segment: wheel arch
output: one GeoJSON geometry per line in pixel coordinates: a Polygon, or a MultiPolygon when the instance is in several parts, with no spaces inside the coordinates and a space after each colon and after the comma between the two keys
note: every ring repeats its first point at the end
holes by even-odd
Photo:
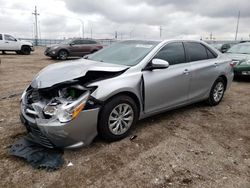
{"type": "Polygon", "coordinates": [[[21,45],[21,51],[23,47],[28,47],[31,51],[31,47],[29,45],[25,44],[21,45]]]}
{"type": "Polygon", "coordinates": [[[103,104],[104,105],[109,101],[113,99],[113,98],[118,96],[120,95],[124,95],[128,96],[132,99],[133,99],[138,109],[138,114],[140,117],[141,107],[140,101],[138,97],[135,93],[134,93],[130,91],[123,91],[119,92],[111,96],[104,101],[103,104]]]}
{"type": "Polygon", "coordinates": [[[70,53],[68,49],[64,48],[60,49],[59,48],[57,55],[59,55],[60,51],[66,51],[69,56],[69,52],[70,53]]]}
{"type": "Polygon", "coordinates": [[[224,80],[225,84],[225,89],[226,91],[228,81],[226,76],[222,74],[223,75],[221,75],[217,78],[222,78],[224,80]]]}

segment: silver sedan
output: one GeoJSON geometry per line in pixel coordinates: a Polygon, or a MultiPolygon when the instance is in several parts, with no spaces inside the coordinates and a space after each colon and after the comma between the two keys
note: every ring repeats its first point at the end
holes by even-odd
{"type": "Polygon", "coordinates": [[[50,65],[37,74],[23,94],[21,100],[21,118],[33,140],[47,147],[56,147],[73,148],[89,145],[98,134],[105,140],[114,141],[125,138],[138,120],[169,110],[200,101],[206,100],[212,106],[219,104],[226,90],[231,84],[233,77],[232,61],[224,57],[219,51],[200,41],[182,40],[148,41],[133,40],[118,42],[96,53],[79,60],[63,62],[50,65]]]}

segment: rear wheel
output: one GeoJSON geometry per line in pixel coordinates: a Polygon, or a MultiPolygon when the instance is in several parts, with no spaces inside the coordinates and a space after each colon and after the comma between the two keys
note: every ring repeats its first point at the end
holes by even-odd
{"type": "Polygon", "coordinates": [[[218,105],[221,101],[224,95],[225,89],[226,89],[226,85],[224,79],[220,77],[220,78],[217,79],[214,83],[211,89],[208,101],[208,103],[212,106],[218,105]]]}
{"type": "Polygon", "coordinates": [[[68,56],[68,52],[65,50],[60,50],[58,54],[59,59],[64,60],[66,60],[68,56]]]}
{"type": "Polygon", "coordinates": [[[98,132],[100,136],[106,140],[111,141],[116,141],[125,138],[138,119],[138,109],[133,99],[128,96],[124,95],[120,95],[113,98],[107,102],[103,108],[100,113],[98,124],[98,132]]]}
{"type": "Polygon", "coordinates": [[[21,53],[25,55],[29,55],[31,51],[31,48],[28,46],[22,46],[21,51],[21,53]]]}

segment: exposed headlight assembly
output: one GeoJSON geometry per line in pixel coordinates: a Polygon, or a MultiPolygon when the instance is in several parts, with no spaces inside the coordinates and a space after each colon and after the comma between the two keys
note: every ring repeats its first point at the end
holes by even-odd
{"type": "Polygon", "coordinates": [[[65,123],[70,121],[76,118],[81,111],[83,110],[86,103],[90,95],[90,91],[87,91],[75,100],[69,101],[66,99],[60,99],[56,98],[46,105],[44,109],[43,110],[44,114],[58,119],[60,122],[65,123]]]}

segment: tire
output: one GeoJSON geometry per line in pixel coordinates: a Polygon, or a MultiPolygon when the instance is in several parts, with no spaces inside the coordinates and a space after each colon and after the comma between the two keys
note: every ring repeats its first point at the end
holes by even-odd
{"type": "Polygon", "coordinates": [[[68,52],[65,50],[60,50],[58,53],[58,58],[61,60],[66,60],[68,57],[68,52]]]}
{"type": "Polygon", "coordinates": [[[98,123],[98,134],[104,139],[110,142],[120,140],[126,137],[133,126],[134,126],[138,119],[138,109],[136,104],[133,99],[128,96],[124,95],[120,95],[115,97],[108,101],[107,102],[101,110],[100,113],[98,123]],[[119,110],[120,112],[120,117],[119,114],[119,110]]]}
{"type": "Polygon", "coordinates": [[[224,95],[224,94],[226,87],[225,80],[223,78],[219,77],[214,83],[210,91],[210,96],[209,94],[208,102],[210,106],[214,106],[218,105],[221,101],[224,95]]]}
{"type": "Polygon", "coordinates": [[[29,55],[31,51],[31,50],[29,46],[22,46],[21,49],[21,53],[24,55],[29,55]]]}

